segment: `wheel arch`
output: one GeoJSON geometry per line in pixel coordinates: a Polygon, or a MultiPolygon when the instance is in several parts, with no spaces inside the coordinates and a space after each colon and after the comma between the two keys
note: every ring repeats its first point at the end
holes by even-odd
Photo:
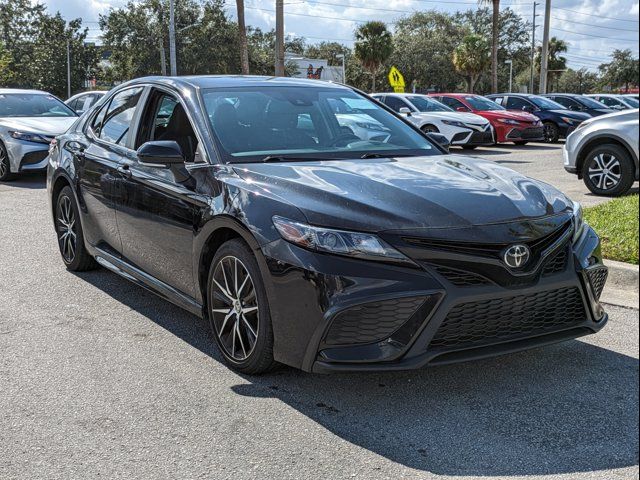
{"type": "Polygon", "coordinates": [[[260,245],[248,228],[232,217],[225,215],[219,215],[207,223],[199,235],[202,239],[196,246],[198,254],[194,275],[197,281],[198,292],[201,296],[201,301],[203,308],[203,316],[207,319],[207,296],[206,292],[210,265],[218,249],[226,242],[233,239],[239,239],[245,242],[254,253],[260,269],[266,268],[266,264],[260,252],[260,245]]]}
{"type": "Polygon", "coordinates": [[[602,134],[604,135],[598,135],[591,138],[581,147],[577,156],[576,166],[578,174],[578,178],[582,179],[583,177],[582,171],[587,155],[594,149],[601,145],[612,144],[622,147],[630,156],[634,162],[636,173],[636,179],[638,175],[638,160],[633,149],[631,147],[626,141],[618,137],[602,134]]]}

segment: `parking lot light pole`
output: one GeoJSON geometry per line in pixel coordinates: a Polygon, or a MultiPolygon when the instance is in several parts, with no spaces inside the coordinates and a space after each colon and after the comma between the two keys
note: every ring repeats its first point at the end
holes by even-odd
{"type": "Polygon", "coordinates": [[[510,59],[505,61],[505,64],[509,64],[510,68],[509,75],[509,93],[512,93],[512,89],[513,71],[513,60],[510,59]]]}
{"type": "Polygon", "coordinates": [[[67,62],[67,98],[71,98],[71,74],[70,53],[70,40],[67,40],[66,48],[67,62]]]}

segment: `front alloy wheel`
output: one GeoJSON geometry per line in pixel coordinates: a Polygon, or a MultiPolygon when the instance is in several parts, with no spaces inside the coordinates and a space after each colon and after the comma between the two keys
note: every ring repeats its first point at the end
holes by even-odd
{"type": "Polygon", "coordinates": [[[256,374],[263,373],[273,368],[276,364],[273,357],[273,334],[267,297],[256,258],[250,248],[240,239],[234,239],[224,243],[217,251],[210,266],[208,285],[208,315],[216,341],[228,365],[241,372],[248,374],[256,374]]]}
{"type": "Polygon", "coordinates": [[[544,141],[547,143],[556,143],[559,139],[560,135],[559,130],[557,125],[551,122],[545,122],[543,127],[544,135],[544,141]]]}
{"type": "Polygon", "coordinates": [[[598,195],[611,196],[618,196],[627,192],[631,187],[635,178],[635,167],[628,153],[621,147],[617,145],[611,144],[597,147],[590,152],[586,157],[583,168],[583,177],[585,184],[590,191],[598,195]]]}
{"type": "Polygon", "coordinates": [[[4,146],[0,142],[0,181],[7,181],[11,179],[12,175],[10,171],[9,159],[6,150],[4,146]]]}
{"type": "Polygon", "coordinates": [[[216,266],[212,277],[213,287],[213,303],[211,311],[216,334],[226,354],[235,361],[241,362],[247,359],[255,347],[258,336],[259,326],[259,309],[257,304],[255,287],[247,268],[237,257],[228,256],[221,259],[216,266]]]}

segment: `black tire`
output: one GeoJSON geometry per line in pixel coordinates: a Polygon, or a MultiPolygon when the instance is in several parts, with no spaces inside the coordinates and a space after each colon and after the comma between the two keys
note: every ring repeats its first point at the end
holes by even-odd
{"type": "Polygon", "coordinates": [[[253,375],[268,372],[277,365],[273,357],[273,333],[267,296],[255,256],[241,239],[233,239],[223,244],[215,254],[210,267],[207,286],[208,316],[213,335],[228,366],[237,371],[253,375]]]}
{"type": "Polygon", "coordinates": [[[465,150],[474,150],[479,146],[475,145],[461,145],[461,148],[465,150]]]}
{"type": "Polygon", "coordinates": [[[528,141],[517,141],[513,142],[515,144],[513,145],[519,146],[523,146],[528,144],[528,141]]]}
{"type": "Polygon", "coordinates": [[[77,204],[70,186],[65,186],[54,200],[55,215],[54,220],[59,249],[63,260],[68,270],[73,271],[85,271],[95,269],[98,265],[94,258],[87,251],[84,242],[84,238],[77,204]]]}
{"type": "Polygon", "coordinates": [[[8,154],[5,147],[1,141],[0,143],[0,182],[6,182],[12,180],[14,177],[10,170],[10,166],[8,154]]]}
{"type": "Polygon", "coordinates": [[[430,124],[426,124],[421,127],[420,128],[422,132],[427,133],[440,133],[439,129],[434,125],[430,124]]]}
{"type": "Polygon", "coordinates": [[[544,122],[544,143],[554,143],[558,142],[560,135],[558,126],[552,122],[544,122]]]}
{"type": "Polygon", "coordinates": [[[605,144],[592,149],[585,157],[582,167],[583,180],[588,189],[594,194],[602,196],[618,196],[623,195],[630,190],[635,180],[635,165],[629,153],[621,146],[614,144],[605,144]]]}

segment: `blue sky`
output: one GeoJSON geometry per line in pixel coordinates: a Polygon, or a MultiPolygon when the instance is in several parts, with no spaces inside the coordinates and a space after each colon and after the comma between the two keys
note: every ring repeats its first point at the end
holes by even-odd
{"type": "MultiPolygon", "coordinates": [[[[570,46],[567,56],[570,67],[595,69],[597,65],[608,60],[608,55],[616,48],[629,48],[638,56],[639,0],[552,0],[551,34],[567,41],[570,46]]],[[[478,2],[473,0],[285,0],[285,33],[305,36],[311,44],[324,40],[336,40],[351,46],[354,30],[360,22],[376,19],[392,24],[395,19],[414,11],[433,9],[450,12],[477,8],[478,2]]],[[[90,35],[94,39],[100,33],[96,22],[100,13],[125,5],[127,0],[40,0],[52,12],[59,11],[67,19],[81,17],[91,30],[90,35]]],[[[247,24],[269,30],[275,25],[274,0],[245,0],[247,24]]],[[[510,7],[528,19],[533,15],[533,0],[501,0],[502,8],[510,7]]],[[[235,0],[227,0],[229,14],[235,17],[235,0]]],[[[536,0],[543,5],[537,7],[540,14],[544,13],[544,0],[536,0]]],[[[537,38],[542,39],[542,27],[537,29],[537,38]]],[[[541,25],[543,17],[537,18],[541,25]]]]}

